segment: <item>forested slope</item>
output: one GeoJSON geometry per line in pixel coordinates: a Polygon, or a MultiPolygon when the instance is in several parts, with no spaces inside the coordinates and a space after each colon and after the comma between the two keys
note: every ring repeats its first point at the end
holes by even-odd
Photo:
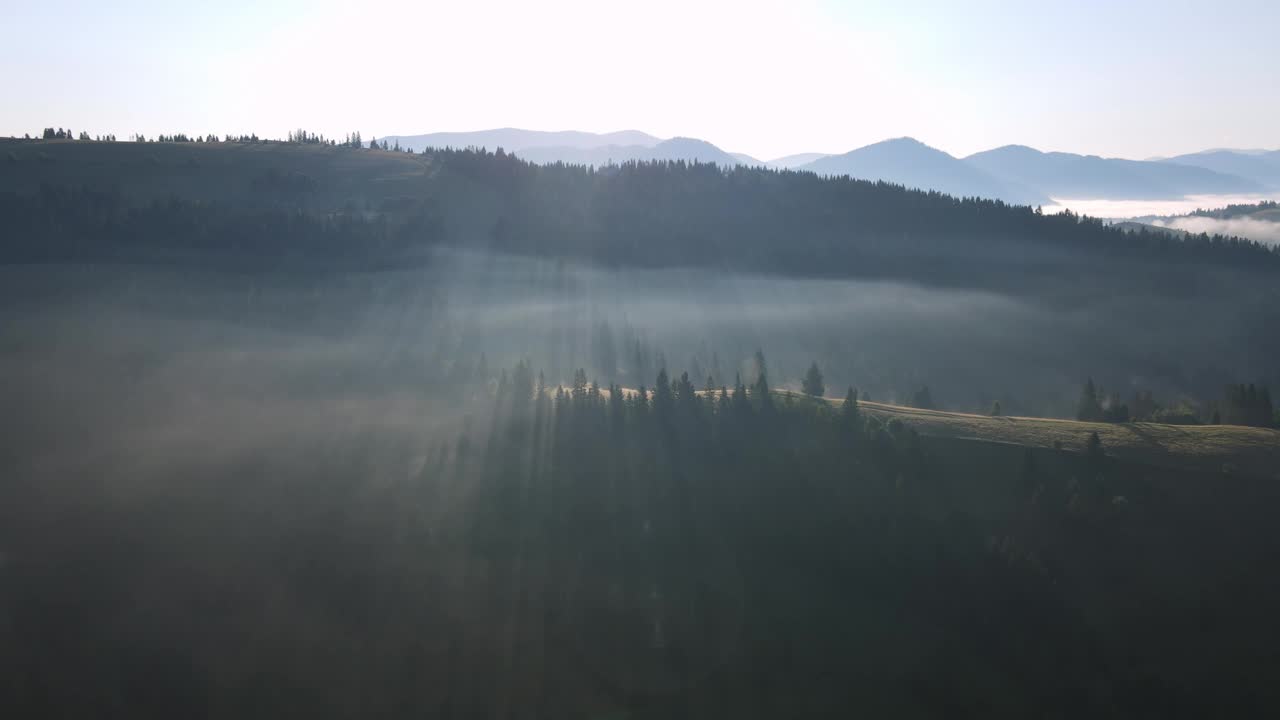
{"type": "Polygon", "coordinates": [[[236,236],[232,250],[252,250],[264,255],[325,252],[325,233],[340,233],[367,262],[386,262],[435,244],[643,267],[702,266],[805,275],[906,278],[952,285],[1023,288],[1066,274],[1090,275],[1090,281],[1158,286],[1190,282],[1205,268],[1280,272],[1280,255],[1258,244],[1223,238],[1172,239],[1161,233],[1128,234],[1072,215],[1045,216],[1030,208],[909,190],[887,184],[745,167],[731,169],[681,162],[635,163],[598,169],[533,165],[506,154],[444,150],[422,154],[286,143],[104,143],[69,141],[10,141],[0,144],[6,160],[0,166],[1,217],[15,230],[4,256],[73,256],[121,251],[132,243],[163,246],[186,241],[165,226],[178,221],[219,238],[207,250],[227,250],[225,236],[236,236]],[[316,224],[297,234],[277,233],[281,214],[316,224]]]}

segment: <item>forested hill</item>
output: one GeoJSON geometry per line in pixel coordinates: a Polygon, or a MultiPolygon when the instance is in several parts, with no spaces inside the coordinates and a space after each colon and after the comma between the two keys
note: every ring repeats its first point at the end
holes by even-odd
{"type": "Polygon", "coordinates": [[[8,230],[2,256],[8,261],[165,256],[178,252],[229,255],[251,262],[328,262],[384,264],[420,257],[426,248],[440,245],[584,260],[614,266],[706,266],[798,275],[902,278],[949,285],[1034,287],[1045,279],[1087,272],[1092,282],[1122,282],[1185,283],[1187,273],[1213,267],[1272,272],[1280,270],[1280,252],[1249,241],[1197,235],[1184,240],[1153,233],[1128,233],[1076,215],[1043,215],[1033,208],[904,189],[895,185],[767,169],[668,162],[634,163],[598,169],[559,165],[537,166],[500,151],[435,150],[420,154],[299,143],[235,142],[118,142],[0,141],[0,216],[8,230]]]}

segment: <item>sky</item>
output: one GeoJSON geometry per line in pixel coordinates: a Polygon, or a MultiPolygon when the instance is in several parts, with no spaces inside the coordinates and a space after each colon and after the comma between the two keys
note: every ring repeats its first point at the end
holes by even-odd
{"type": "Polygon", "coordinates": [[[0,103],[0,135],[20,135],[52,125],[95,134],[248,133],[280,138],[295,127],[336,137],[357,129],[366,137],[506,127],[604,132],[635,128],[661,137],[690,136],[766,160],[798,152],[843,152],[891,137],[910,136],[958,156],[1006,144],[1137,159],[1223,147],[1280,148],[1280,47],[1273,34],[1280,21],[1280,2],[1145,0],[1129,2],[1014,3],[930,0],[873,2],[715,0],[463,2],[253,2],[225,0],[213,4],[67,0],[51,3],[0,1],[5,102],[0,103]]]}

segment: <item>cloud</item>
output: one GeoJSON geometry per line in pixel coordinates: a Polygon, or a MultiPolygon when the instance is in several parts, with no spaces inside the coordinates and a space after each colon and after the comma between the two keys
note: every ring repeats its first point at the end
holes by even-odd
{"type": "Polygon", "coordinates": [[[1202,208],[1219,208],[1235,204],[1252,204],[1267,200],[1280,200],[1280,195],[1267,193],[1263,194],[1196,194],[1173,200],[1130,200],[1053,198],[1053,204],[1042,207],[1045,213],[1055,213],[1065,209],[1093,217],[1111,219],[1134,219],[1146,222],[1152,217],[1166,217],[1189,214],[1202,208]]]}
{"type": "Polygon", "coordinates": [[[1152,225],[1182,230],[1197,234],[1202,233],[1242,237],[1272,245],[1280,244],[1280,222],[1274,222],[1249,218],[1221,219],[1195,216],[1174,218],[1166,220],[1153,220],[1152,225]]]}

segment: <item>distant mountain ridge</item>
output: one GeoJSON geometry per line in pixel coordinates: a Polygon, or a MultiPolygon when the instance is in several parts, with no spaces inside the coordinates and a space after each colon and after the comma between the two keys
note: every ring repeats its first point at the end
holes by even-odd
{"type": "Polygon", "coordinates": [[[515,151],[516,155],[530,162],[541,164],[563,162],[567,164],[601,166],[611,164],[619,164],[630,161],[683,160],[717,164],[723,167],[731,167],[741,164],[755,164],[759,163],[745,163],[737,157],[722,150],[708,142],[696,139],[679,137],[661,141],[652,146],[638,145],[609,145],[586,148],[566,146],[533,147],[515,151]]]}
{"type": "Polygon", "coordinates": [[[514,128],[495,129],[469,132],[443,132],[413,135],[389,135],[379,139],[419,152],[428,147],[445,148],[482,147],[492,151],[500,147],[509,152],[516,152],[533,148],[563,147],[582,148],[597,148],[609,146],[636,146],[651,147],[660,143],[662,139],[637,130],[626,130],[608,133],[593,133],[578,131],[539,131],[514,128]]]}
{"type": "Polygon", "coordinates": [[[532,163],[561,163],[598,166],[631,161],[689,160],[731,167],[742,165],[878,180],[955,195],[1000,199],[1013,204],[1047,204],[1055,200],[1169,200],[1194,195],[1241,195],[1280,194],[1280,150],[1214,150],[1153,160],[1133,160],[1037,150],[1023,145],[1007,145],[959,158],[908,137],[881,141],[841,154],[801,153],[764,161],[746,154],[728,152],[705,140],[683,137],[664,139],[636,130],[601,133],[574,131],[532,131],[513,127],[478,131],[386,136],[378,139],[416,151],[429,147],[482,147],[493,151],[500,147],[532,163]]]}
{"type": "Polygon", "coordinates": [[[1109,198],[1124,199],[1169,199],[1195,194],[1259,193],[1269,189],[1266,183],[1205,168],[1179,164],[1106,158],[1058,152],[1043,152],[1026,146],[1010,145],[967,156],[965,162],[1007,182],[1033,187],[1054,198],[1087,199],[1109,198]]]}
{"type": "Polygon", "coordinates": [[[1268,185],[1272,188],[1280,188],[1280,150],[1272,151],[1260,151],[1216,149],[1162,159],[1160,163],[1199,167],[1217,172],[1251,178],[1268,185]]]}
{"type": "Polygon", "coordinates": [[[1050,198],[1032,189],[997,177],[935,148],[907,136],[869,145],[844,154],[824,157],[795,168],[823,175],[847,175],[855,178],[886,181],[912,188],[935,190],[959,197],[980,197],[1001,199],[1014,204],[1047,204],[1050,198]]]}
{"type": "Polygon", "coordinates": [[[811,152],[790,155],[774,159],[766,162],[766,166],[778,169],[793,169],[829,156],[829,153],[821,153],[811,152]]]}

